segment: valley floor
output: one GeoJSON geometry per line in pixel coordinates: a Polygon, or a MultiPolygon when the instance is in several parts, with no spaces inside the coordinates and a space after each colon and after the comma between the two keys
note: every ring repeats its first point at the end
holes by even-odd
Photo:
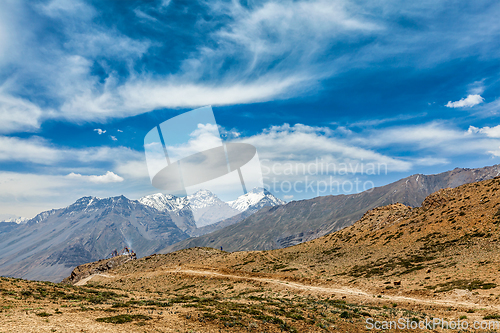
{"type": "MultiPolygon", "coordinates": [[[[403,319],[406,323],[443,318],[472,322],[485,320],[493,322],[496,317],[492,314],[500,313],[500,305],[495,301],[489,301],[486,294],[455,290],[441,294],[437,297],[415,297],[397,287],[388,289],[384,292],[377,292],[368,288],[359,289],[349,285],[303,279],[299,281],[286,275],[274,274],[246,273],[241,271],[217,270],[187,265],[158,267],[154,262],[161,263],[163,256],[153,256],[150,260],[154,269],[123,274],[124,269],[108,274],[96,274],[83,279],[76,286],[2,278],[0,286],[0,332],[241,332],[367,332],[367,319],[380,322],[403,319]]],[[[403,329],[397,332],[416,331],[403,329]]]]}
{"type": "Polygon", "coordinates": [[[167,254],[154,255],[135,260],[123,256],[78,266],[69,277],[59,284],[4,278],[0,278],[0,332],[316,332],[367,332],[377,324],[381,328],[390,321],[399,326],[384,332],[449,331],[441,329],[445,320],[453,332],[500,332],[500,195],[500,178],[441,190],[427,197],[420,208],[394,204],[370,210],[355,224],[332,234],[291,247],[269,251],[235,252],[230,253],[211,248],[192,248],[167,254]]]}

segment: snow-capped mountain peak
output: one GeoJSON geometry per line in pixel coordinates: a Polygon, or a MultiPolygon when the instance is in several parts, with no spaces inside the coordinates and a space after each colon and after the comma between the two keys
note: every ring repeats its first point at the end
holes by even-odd
{"type": "Polygon", "coordinates": [[[187,206],[194,210],[202,209],[208,207],[229,205],[232,208],[240,212],[246,211],[251,208],[255,209],[259,209],[265,206],[273,206],[285,204],[285,202],[277,198],[268,191],[262,188],[255,188],[233,201],[225,203],[209,190],[200,190],[193,194],[185,197],[177,197],[169,194],[157,193],[140,198],[139,202],[145,205],[156,209],[160,211],[177,212],[187,206]]]}
{"type": "Polygon", "coordinates": [[[29,219],[25,217],[22,217],[14,216],[12,217],[6,218],[2,218],[2,220],[0,222],[13,222],[17,224],[25,224],[29,219]]]}
{"type": "Polygon", "coordinates": [[[239,197],[235,201],[225,202],[218,198],[215,194],[208,190],[200,190],[193,194],[183,197],[177,197],[172,195],[157,193],[140,198],[139,202],[160,211],[167,211],[174,214],[179,215],[185,214],[187,209],[192,213],[198,227],[215,223],[226,219],[244,212],[248,215],[254,213],[263,207],[281,205],[285,202],[275,197],[269,192],[261,188],[256,188],[251,191],[239,197]]]}
{"type": "Polygon", "coordinates": [[[205,208],[213,206],[217,206],[224,205],[224,202],[218,198],[215,194],[208,190],[200,190],[195,193],[186,197],[192,209],[198,209],[205,208]]]}
{"type": "Polygon", "coordinates": [[[147,206],[157,209],[158,211],[162,211],[175,212],[179,211],[189,204],[187,198],[181,197],[177,197],[169,194],[157,193],[150,195],[146,196],[139,199],[139,202],[147,206]]]}
{"type": "Polygon", "coordinates": [[[227,202],[231,208],[235,209],[241,212],[245,211],[249,209],[259,209],[266,206],[273,206],[285,204],[285,202],[275,197],[268,191],[262,188],[255,188],[233,201],[227,202]]]}

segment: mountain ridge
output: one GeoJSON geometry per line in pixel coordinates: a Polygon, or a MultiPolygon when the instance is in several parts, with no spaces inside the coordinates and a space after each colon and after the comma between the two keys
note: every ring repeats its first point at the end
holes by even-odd
{"type": "Polygon", "coordinates": [[[277,198],[268,191],[262,188],[255,188],[250,191],[229,202],[224,202],[211,192],[207,190],[200,190],[193,194],[185,197],[178,197],[168,194],[158,193],[142,197],[138,201],[145,205],[152,207],[160,211],[167,211],[176,214],[184,210],[191,210],[196,221],[197,229],[207,227],[214,224],[234,217],[233,221],[248,216],[264,207],[284,204],[285,202],[277,198]],[[235,217],[246,211],[247,213],[238,217],[235,217]]]}
{"type": "Polygon", "coordinates": [[[426,196],[440,189],[493,178],[500,175],[500,164],[481,168],[472,169],[468,168],[458,168],[438,174],[431,175],[415,174],[381,187],[376,187],[369,191],[348,195],[325,196],[290,202],[285,205],[271,208],[265,208],[237,223],[201,236],[187,239],[163,249],[160,253],[166,253],[191,247],[202,247],[206,246],[218,248],[222,247],[228,251],[271,250],[296,245],[322,236],[341,229],[352,224],[361,218],[366,211],[373,208],[399,202],[409,206],[415,207],[420,205],[426,196]]]}
{"type": "MultiPolygon", "coordinates": [[[[446,323],[457,322],[455,318],[479,331],[491,331],[490,323],[497,323],[499,303],[498,259],[500,252],[500,176],[495,178],[439,190],[427,196],[420,207],[411,207],[397,202],[369,210],[355,223],[341,230],[295,246],[267,251],[227,252],[207,247],[198,247],[116,264],[102,261],[77,268],[64,282],[73,285],[133,292],[134,296],[146,288],[150,295],[159,298],[158,294],[173,294],[176,303],[183,303],[176,310],[186,310],[175,319],[187,325],[202,323],[202,331],[227,329],[228,313],[238,319],[239,327],[265,328],[270,332],[298,332],[317,331],[318,327],[326,331],[366,332],[368,319],[386,322],[415,322],[415,326],[400,331],[409,332],[423,326],[418,323],[435,322],[436,318],[447,318],[446,323]],[[487,323],[487,328],[481,324],[481,329],[470,323],[487,323]]],[[[453,328],[447,324],[431,331],[453,328]]],[[[158,304],[158,311],[163,304],[152,301],[144,305],[158,304]]]]}
{"type": "MultiPolygon", "coordinates": [[[[107,257],[114,249],[131,248],[141,257],[157,252],[166,246],[193,235],[217,229],[217,225],[209,226],[210,229],[197,228],[194,213],[210,214],[210,210],[203,210],[207,207],[218,207],[221,201],[209,191],[201,191],[194,195],[197,201],[193,202],[198,211],[193,213],[190,205],[181,204],[187,199],[163,195],[156,198],[168,198],[161,210],[143,204],[138,200],[131,200],[122,195],[105,198],[90,196],[81,197],[67,207],[41,212],[23,224],[17,224],[13,222],[0,223],[0,274],[33,279],[60,280],[75,266],[107,257]]],[[[253,211],[248,210],[239,214],[251,214],[253,211]]]]}

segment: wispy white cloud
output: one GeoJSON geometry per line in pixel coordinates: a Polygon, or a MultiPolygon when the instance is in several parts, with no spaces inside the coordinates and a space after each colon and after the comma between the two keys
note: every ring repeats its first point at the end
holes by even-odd
{"type": "Polygon", "coordinates": [[[469,83],[468,90],[469,94],[472,95],[479,95],[483,93],[486,88],[485,83],[485,79],[481,79],[483,80],[476,81],[470,84],[469,83]]]}
{"type": "Polygon", "coordinates": [[[160,0],[160,4],[159,7],[161,10],[165,10],[170,4],[172,0],[160,0]]]}
{"type": "Polygon", "coordinates": [[[20,162],[47,165],[58,167],[61,162],[70,163],[78,162],[81,164],[97,162],[106,162],[114,165],[124,161],[135,160],[143,158],[143,154],[128,148],[122,147],[90,147],[78,149],[65,147],[55,147],[48,141],[39,137],[32,137],[28,139],[23,139],[15,137],[10,137],[0,136],[0,161],[5,162],[20,162]]]}
{"type": "MultiPolygon", "coordinates": [[[[7,133],[38,129],[41,122],[47,119],[64,117],[64,110],[60,108],[71,95],[81,95],[88,91],[99,90],[99,79],[91,72],[97,58],[124,62],[137,60],[147,51],[151,44],[148,40],[132,39],[122,34],[115,29],[96,24],[92,21],[97,13],[95,9],[83,1],[52,0],[47,2],[27,4],[21,1],[5,1],[0,3],[0,72],[13,74],[3,77],[0,89],[0,132],[7,133]],[[51,19],[65,36],[60,42],[55,38],[38,38],[39,20],[51,19]],[[26,93],[28,89],[32,95],[27,100],[26,93]],[[52,107],[47,107],[47,100],[52,101],[52,107]]],[[[109,69],[104,60],[99,64],[109,69]]],[[[111,81],[113,72],[110,68],[110,77],[107,82],[111,81]]]]}
{"type": "MultiPolygon", "coordinates": [[[[393,117],[382,118],[366,120],[358,121],[346,124],[349,127],[371,127],[389,123],[398,122],[423,117],[427,115],[426,113],[422,113],[418,114],[404,114],[393,117]]],[[[339,124],[335,122],[334,122],[331,124],[339,124]]]]}
{"type": "Polygon", "coordinates": [[[474,134],[478,133],[486,135],[487,137],[494,138],[500,138],[500,125],[498,125],[494,127],[490,127],[486,126],[481,128],[470,126],[468,130],[468,134],[474,134]]]}
{"type": "Polygon", "coordinates": [[[72,179],[80,179],[94,183],[99,184],[105,184],[110,183],[121,182],[125,179],[110,171],[107,171],[106,174],[102,175],[83,175],[76,173],[71,173],[66,176],[67,178],[72,179]]]}
{"type": "Polygon", "coordinates": [[[112,116],[131,116],[151,110],[166,107],[170,108],[187,107],[195,107],[209,105],[226,105],[266,101],[279,95],[287,94],[302,79],[289,77],[285,80],[275,80],[271,78],[264,77],[254,82],[245,84],[239,83],[221,85],[201,83],[197,84],[185,83],[176,79],[157,80],[146,78],[133,79],[121,86],[117,86],[110,81],[105,87],[102,93],[88,89],[82,94],[78,94],[69,99],[61,106],[62,116],[70,120],[102,120],[112,116]]]}
{"type": "Polygon", "coordinates": [[[73,1],[67,0],[52,0],[45,3],[39,5],[38,8],[46,15],[50,17],[57,18],[61,18],[77,16],[81,18],[92,18],[95,14],[95,10],[90,6],[86,4],[82,1],[77,0],[73,1]]]}
{"type": "Polygon", "coordinates": [[[19,97],[15,97],[6,92],[0,86],[0,133],[5,133],[27,131],[32,131],[39,128],[43,111],[40,107],[28,100],[19,97]]]}
{"type": "Polygon", "coordinates": [[[135,159],[125,160],[117,164],[116,169],[118,173],[123,175],[128,178],[134,179],[138,179],[143,180],[146,184],[150,184],[150,180],[147,165],[144,156],[140,156],[143,158],[135,159]]]}
{"type": "MultiPolygon", "coordinates": [[[[0,172],[0,212],[13,214],[30,218],[43,211],[58,208],[66,207],[81,197],[90,195],[94,196],[103,197],[115,196],[119,193],[127,196],[132,199],[136,199],[143,195],[148,194],[149,187],[146,182],[133,185],[127,180],[115,182],[109,182],[109,180],[118,179],[112,175],[108,176],[104,175],[94,176],[99,178],[90,178],[86,176],[77,176],[69,177],[64,175],[41,174],[10,172],[0,172]],[[103,180],[108,182],[98,183],[103,180]],[[94,183],[92,180],[98,180],[94,183]]],[[[80,172],[74,174],[82,174],[80,172]]]]}
{"type": "Polygon", "coordinates": [[[432,166],[446,164],[450,163],[450,159],[439,157],[422,157],[420,158],[413,158],[411,159],[413,166],[432,166]]]}
{"type": "Polygon", "coordinates": [[[39,137],[33,137],[29,139],[22,139],[14,137],[10,137],[0,136],[0,161],[7,162],[28,162],[48,165],[56,162],[62,160],[64,152],[52,148],[47,141],[39,137]]]}
{"type": "MultiPolygon", "coordinates": [[[[174,108],[251,103],[284,99],[317,91],[321,86],[321,81],[353,68],[360,68],[390,58],[400,57],[401,61],[425,62],[426,67],[470,52],[487,57],[494,56],[494,42],[500,28],[494,22],[496,7],[490,13],[482,15],[468,14],[453,32],[440,24],[444,8],[442,2],[408,3],[397,5],[385,2],[359,3],[340,0],[284,1],[249,2],[244,5],[238,1],[201,1],[219,24],[215,25],[201,18],[195,28],[205,29],[203,42],[184,59],[175,59],[181,63],[175,70],[160,75],[143,66],[137,66],[144,55],[166,46],[161,42],[139,37],[131,37],[113,27],[99,23],[99,13],[92,5],[83,1],[53,0],[28,6],[11,1],[0,3],[0,46],[4,51],[0,56],[0,69],[7,65],[17,67],[16,86],[3,95],[11,106],[24,110],[17,115],[0,111],[0,120],[5,121],[4,133],[38,127],[41,121],[48,118],[62,118],[72,121],[102,121],[111,117],[128,117],[159,108],[174,108]],[[44,39],[45,47],[40,47],[35,26],[24,23],[41,17],[56,23],[64,37],[59,40],[44,39]],[[41,96],[36,100],[23,101],[22,93],[28,83],[38,85],[41,96]],[[415,29],[408,35],[408,29],[393,22],[402,12],[409,22],[421,22],[423,29],[415,29]],[[331,49],[333,45],[356,45],[356,47],[331,49]],[[53,101],[52,109],[47,109],[43,102],[53,101]],[[96,67],[105,74],[100,77],[95,74],[96,67]],[[111,64],[120,63],[120,72],[111,64]],[[478,40],[485,46],[478,49],[478,40]],[[436,20],[439,24],[427,24],[436,20]]],[[[136,15],[145,20],[156,20],[153,11],[157,14],[172,7],[169,1],[158,1],[153,6],[136,8],[136,15]]],[[[460,101],[450,102],[448,107],[466,107],[481,103],[481,83],[469,88],[470,96],[460,101]]]]}
{"type": "Polygon", "coordinates": [[[453,102],[449,101],[445,106],[451,108],[452,108],[472,107],[483,102],[484,98],[477,94],[473,94],[475,95],[469,95],[465,98],[463,98],[458,101],[453,102]]]}
{"type": "Polygon", "coordinates": [[[463,138],[463,133],[455,129],[438,122],[432,122],[419,125],[401,126],[396,126],[375,130],[368,130],[363,135],[353,136],[352,142],[368,147],[374,148],[379,147],[400,146],[405,145],[409,149],[422,149],[432,147],[439,147],[440,144],[451,141],[463,138]]]}
{"type": "Polygon", "coordinates": [[[99,135],[103,135],[102,134],[106,133],[106,130],[103,130],[99,128],[93,130],[96,131],[99,135]]]}
{"type": "Polygon", "coordinates": [[[319,162],[325,164],[330,164],[339,166],[343,163],[352,164],[382,164],[387,165],[389,171],[408,171],[413,166],[410,162],[379,153],[373,150],[364,148],[359,145],[342,138],[343,133],[339,136],[337,132],[327,127],[316,127],[297,124],[292,126],[285,124],[281,126],[274,126],[257,135],[242,140],[255,146],[264,165],[271,166],[287,179],[284,169],[286,169],[288,164],[315,164],[319,162]]]}
{"type": "Polygon", "coordinates": [[[352,136],[350,139],[352,143],[365,147],[377,150],[384,148],[390,148],[395,154],[397,151],[406,152],[411,151],[413,156],[408,159],[414,161],[415,165],[428,165],[429,162],[435,162],[436,165],[460,156],[465,156],[469,154],[486,155],[497,148],[500,144],[500,126],[478,128],[471,125],[467,130],[463,130],[445,122],[433,121],[433,122],[417,125],[396,126],[382,129],[376,129],[367,131],[362,135],[352,136]]]}
{"type": "MultiPolygon", "coordinates": [[[[94,23],[98,13],[92,6],[83,1],[54,0],[33,6],[38,13],[56,21],[67,38],[63,45],[56,43],[44,49],[45,54],[36,53],[34,33],[23,26],[27,36],[17,48],[28,50],[17,60],[22,72],[33,81],[43,83],[48,98],[57,101],[57,107],[50,111],[40,110],[46,118],[64,118],[71,121],[101,121],[111,117],[125,117],[135,115],[158,108],[196,107],[206,105],[226,105],[266,101],[288,97],[311,90],[319,78],[328,76],[324,67],[319,71],[314,64],[324,53],[329,41],[341,36],[347,37],[346,33],[365,34],[381,29],[380,24],[374,22],[373,16],[364,13],[352,4],[348,5],[341,1],[332,2],[321,0],[310,2],[267,2],[244,7],[237,2],[207,2],[206,6],[217,16],[224,16],[227,23],[209,35],[216,47],[208,48],[205,43],[183,61],[178,72],[162,76],[151,75],[146,71],[136,72],[133,66],[155,43],[145,39],[130,38],[115,29],[94,23]],[[128,75],[124,78],[108,65],[107,61],[121,61],[127,63],[128,75]],[[92,73],[96,62],[107,72],[104,81],[92,73]],[[238,66],[228,71],[222,69],[227,59],[238,59],[238,66]],[[279,60],[279,65],[269,68],[279,60]],[[256,68],[267,68],[264,72],[256,68]]],[[[156,19],[141,8],[136,8],[136,14],[142,19],[156,19]]],[[[169,7],[170,1],[163,1],[157,6],[160,12],[169,7]]],[[[17,17],[28,17],[30,12],[25,9],[17,17]]],[[[32,122],[40,122],[41,114],[30,118],[32,122]]],[[[24,83],[19,80],[19,89],[24,83]]]]}
{"type": "Polygon", "coordinates": [[[138,8],[134,9],[134,11],[135,14],[138,18],[143,19],[149,21],[156,22],[154,23],[158,22],[158,20],[152,16],[144,12],[138,8]]]}
{"type": "Polygon", "coordinates": [[[115,137],[117,136],[110,136],[111,140],[115,141],[119,140],[115,137]]]}

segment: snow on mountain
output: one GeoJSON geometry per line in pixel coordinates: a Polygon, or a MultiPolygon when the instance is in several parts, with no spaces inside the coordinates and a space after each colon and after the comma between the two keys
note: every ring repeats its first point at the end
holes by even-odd
{"type": "Polygon", "coordinates": [[[239,197],[233,201],[227,202],[231,208],[235,209],[241,212],[251,209],[257,210],[266,206],[273,206],[285,204],[285,202],[275,197],[268,191],[262,188],[254,188],[253,190],[239,197]]]}
{"type": "Polygon", "coordinates": [[[239,197],[235,200],[227,203],[221,200],[214,194],[208,190],[200,190],[193,194],[185,197],[178,197],[171,195],[159,193],[143,197],[138,200],[143,204],[152,207],[160,211],[166,211],[178,214],[186,209],[191,210],[196,221],[197,228],[208,225],[227,219],[243,212],[253,213],[266,206],[273,206],[285,204],[283,201],[275,197],[269,192],[261,188],[256,188],[251,191],[239,197]]]}
{"type": "Polygon", "coordinates": [[[187,209],[192,215],[196,222],[197,227],[208,225],[233,216],[239,213],[233,209],[214,194],[207,190],[200,190],[193,194],[185,197],[178,197],[171,195],[159,193],[143,197],[138,200],[143,204],[152,207],[160,211],[167,211],[179,215],[185,214],[187,209]]]}
{"type": "Polygon", "coordinates": [[[207,190],[200,190],[195,193],[186,197],[192,209],[195,210],[208,207],[225,205],[225,203],[221,200],[213,193],[207,190]]]}
{"type": "Polygon", "coordinates": [[[160,193],[150,195],[140,198],[139,200],[142,204],[156,209],[159,211],[177,212],[179,211],[189,204],[187,198],[183,197],[177,197],[172,195],[160,193]]]}
{"type": "Polygon", "coordinates": [[[187,206],[194,210],[216,206],[226,205],[225,203],[214,194],[207,190],[200,190],[193,194],[185,197],[178,197],[168,194],[159,193],[143,197],[138,200],[143,204],[149,206],[161,211],[177,212],[187,206]]]}
{"type": "Polygon", "coordinates": [[[29,219],[24,217],[13,216],[13,217],[6,218],[2,218],[2,221],[1,219],[0,223],[5,222],[13,222],[17,224],[22,224],[26,223],[29,219]]]}
{"type": "Polygon", "coordinates": [[[261,208],[267,206],[273,206],[285,204],[285,202],[275,197],[268,191],[262,188],[254,188],[253,190],[237,198],[236,200],[225,203],[214,194],[207,190],[200,190],[192,195],[184,197],[178,197],[168,194],[158,193],[146,196],[139,199],[142,204],[152,207],[160,211],[178,212],[180,210],[189,205],[191,209],[196,210],[216,206],[225,206],[226,204],[230,207],[240,212],[244,212],[250,208],[261,208]]]}

